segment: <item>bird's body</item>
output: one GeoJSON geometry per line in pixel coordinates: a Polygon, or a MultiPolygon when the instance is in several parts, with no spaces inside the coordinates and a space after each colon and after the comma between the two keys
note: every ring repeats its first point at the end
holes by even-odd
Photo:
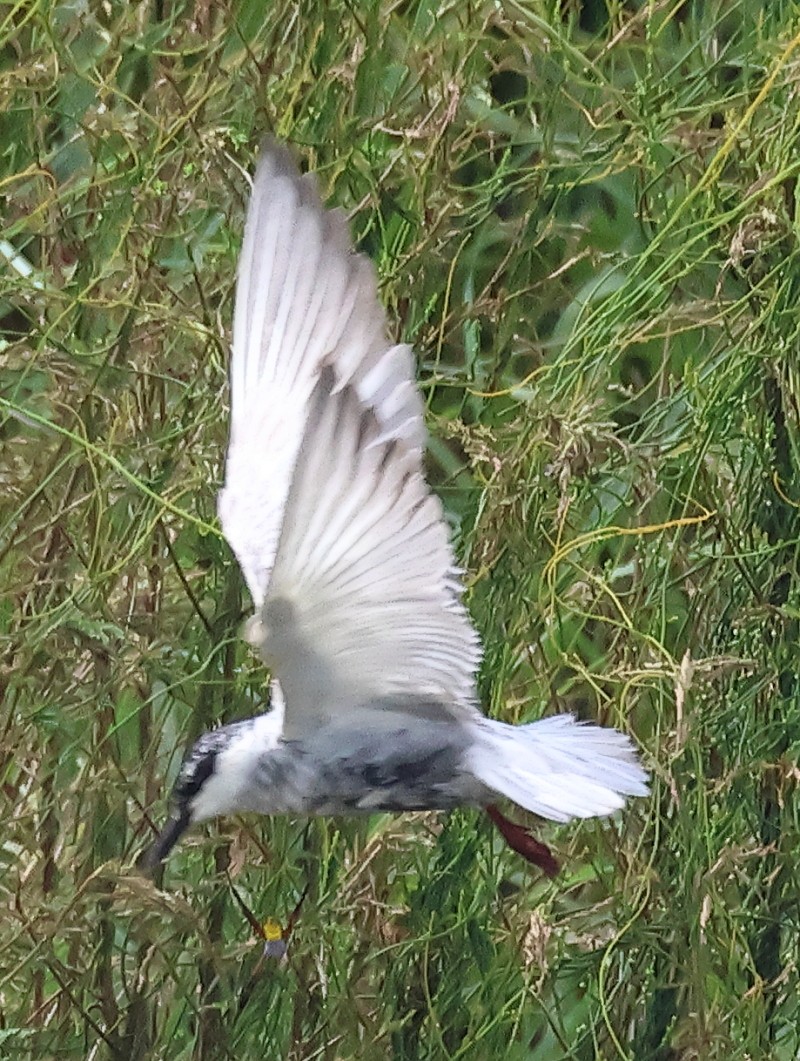
{"type": "Polygon", "coordinates": [[[271,712],[243,723],[223,752],[220,775],[241,777],[241,787],[229,786],[225,792],[208,791],[215,813],[246,811],[264,814],[329,815],[434,809],[446,810],[469,804],[479,805],[483,787],[466,771],[463,762],[470,736],[463,727],[439,721],[422,721],[412,716],[394,718],[391,725],[377,732],[348,726],[329,725],[303,739],[286,741],[281,736],[281,720],[271,712]]]}
{"type": "Polygon", "coordinates": [[[232,423],[225,482],[219,505],[223,528],[242,566],[256,608],[246,636],[272,672],[270,712],[205,734],[187,755],[175,787],[172,817],[154,848],[153,860],[163,859],[188,824],[239,811],[304,815],[485,807],[514,848],[550,871],[555,863],[544,848],[492,807],[501,796],[554,821],[608,814],[624,805],[624,796],[645,794],[647,780],[628,737],[560,715],[516,727],[486,718],[479,710],[474,676],[480,657],[479,640],[467,614],[442,512],[423,475],[424,426],[410,348],[389,343],[372,270],[366,259],[352,252],[343,217],[322,207],[312,177],[300,177],[286,149],[270,143],[262,154],[254,181],[237,285],[231,376],[232,423]]]}
{"type": "Polygon", "coordinates": [[[627,741],[615,731],[577,724],[570,716],[559,716],[522,726],[511,726],[480,716],[465,721],[441,717],[436,704],[420,704],[408,710],[397,705],[375,705],[383,724],[367,728],[333,721],[301,739],[284,740],[282,713],[278,708],[254,719],[232,724],[201,738],[184,767],[186,780],[190,785],[198,762],[205,761],[210,752],[217,756],[213,778],[201,792],[195,809],[198,819],[243,811],[265,814],[326,815],[370,813],[380,811],[448,810],[464,806],[484,807],[513,786],[512,748],[522,747],[522,777],[530,773],[539,781],[515,801],[541,816],[560,820],[609,813],[622,805],[622,799],[606,792],[611,778],[620,786],[640,784],[640,769],[631,755],[625,756],[627,741]],[[562,757],[573,745],[569,768],[572,784],[571,791],[549,790],[565,767],[562,757]]]}

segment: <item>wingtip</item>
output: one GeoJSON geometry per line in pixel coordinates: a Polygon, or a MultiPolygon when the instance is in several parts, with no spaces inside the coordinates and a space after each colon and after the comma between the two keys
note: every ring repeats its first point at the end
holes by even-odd
{"type": "Polygon", "coordinates": [[[301,200],[307,206],[314,205],[321,213],[326,214],[320,197],[316,173],[302,171],[302,157],[292,145],[280,140],[270,132],[261,139],[253,180],[254,187],[282,178],[288,179],[298,190],[301,200]]]}
{"type": "Polygon", "coordinates": [[[267,133],[261,138],[257,159],[257,168],[259,169],[265,164],[287,173],[296,173],[299,169],[299,163],[293,151],[286,142],[279,140],[273,133],[267,133]]]}

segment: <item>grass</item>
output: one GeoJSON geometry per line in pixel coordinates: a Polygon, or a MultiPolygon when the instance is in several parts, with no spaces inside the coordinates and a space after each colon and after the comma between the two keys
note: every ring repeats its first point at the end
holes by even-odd
{"type": "Polygon", "coordinates": [[[798,1057],[798,852],[800,437],[798,158],[800,43],[794,5],[743,0],[403,3],[78,4],[23,0],[0,12],[0,329],[0,586],[3,805],[0,1048],[11,1058],[421,1058],[676,1061],[798,1057]],[[615,821],[541,829],[565,863],[553,884],[527,869],[473,812],[335,821],[231,820],[193,834],[172,860],[161,890],[135,872],[134,861],[160,820],[183,747],[203,728],[259,709],[265,676],[237,634],[250,605],[213,515],[226,439],[226,365],[234,273],[250,166],[265,129],[294,141],[331,200],[350,209],[358,242],[376,261],[391,318],[417,351],[431,434],[430,474],[448,509],[486,654],[480,684],[487,711],[512,721],[563,709],[631,731],[653,773],[653,792],[615,821]],[[268,960],[240,908],[286,923],[305,891],[284,966],[268,960]]]}

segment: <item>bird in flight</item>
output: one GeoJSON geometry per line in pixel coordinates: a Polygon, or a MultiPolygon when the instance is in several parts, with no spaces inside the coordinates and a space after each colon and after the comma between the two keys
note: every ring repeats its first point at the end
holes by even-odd
{"type": "Polygon", "coordinates": [[[647,794],[646,775],[627,735],[558,715],[518,726],[488,719],[478,707],[475,679],[481,645],[461,598],[462,589],[440,503],[424,479],[425,430],[411,347],[391,343],[371,261],[354,252],[344,214],[323,208],[313,174],[300,175],[288,148],[269,140],[256,166],[237,278],[230,371],[231,405],[230,438],[218,516],[241,567],[255,606],[245,635],[271,672],[271,710],[202,735],[186,755],[173,791],[170,817],[145,859],[152,867],[163,861],[189,825],[231,813],[326,815],[473,807],[485,809],[512,848],[553,876],[558,867],[549,849],[495,806],[501,798],[554,822],[607,815],[623,806],[625,797],[647,794]]]}

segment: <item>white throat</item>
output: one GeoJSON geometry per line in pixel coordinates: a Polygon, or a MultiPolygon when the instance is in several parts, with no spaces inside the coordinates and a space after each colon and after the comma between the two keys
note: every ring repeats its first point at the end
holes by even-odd
{"type": "Polygon", "coordinates": [[[261,757],[278,745],[283,727],[283,704],[274,700],[275,706],[268,712],[252,719],[249,725],[241,727],[226,747],[217,755],[213,771],[192,801],[192,822],[199,822],[245,809],[242,797],[250,788],[261,757]]]}

